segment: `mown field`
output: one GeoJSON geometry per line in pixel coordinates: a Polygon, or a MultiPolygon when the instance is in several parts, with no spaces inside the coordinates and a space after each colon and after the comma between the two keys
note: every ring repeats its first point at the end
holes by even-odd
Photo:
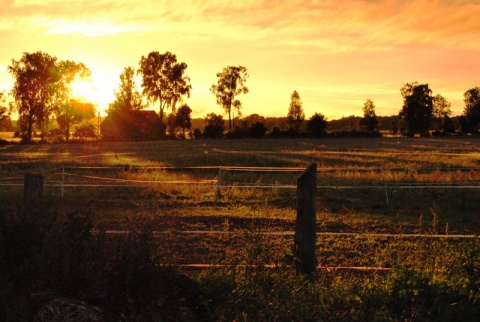
{"type": "Polygon", "coordinates": [[[116,143],[0,145],[0,200],[3,213],[20,213],[23,189],[21,185],[24,173],[42,173],[45,181],[44,196],[50,213],[67,218],[87,218],[93,230],[114,233],[121,238],[125,232],[135,232],[136,236],[147,236],[151,242],[151,257],[159,265],[173,265],[197,282],[210,303],[211,319],[224,321],[361,320],[452,320],[457,317],[473,321],[480,311],[480,243],[476,237],[480,230],[480,139],[476,137],[449,138],[313,139],[299,140],[202,140],[116,143]],[[315,280],[297,277],[286,254],[293,243],[296,202],[295,180],[304,168],[313,162],[318,164],[317,233],[317,256],[320,268],[315,280]],[[195,269],[188,264],[216,264],[215,268],[195,269]]]}

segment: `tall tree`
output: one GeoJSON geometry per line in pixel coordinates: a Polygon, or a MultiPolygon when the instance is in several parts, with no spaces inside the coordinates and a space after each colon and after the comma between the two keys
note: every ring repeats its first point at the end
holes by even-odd
{"type": "Polygon", "coordinates": [[[145,109],[145,105],[143,104],[142,97],[138,90],[134,77],[135,75],[135,71],[133,67],[125,67],[123,72],[119,75],[120,83],[118,89],[114,91],[115,97],[115,101],[109,104],[109,108],[107,109],[107,113],[110,114],[116,111],[137,110],[145,109]]]}
{"type": "Polygon", "coordinates": [[[305,114],[303,110],[302,103],[299,94],[295,89],[291,96],[291,100],[287,116],[287,121],[290,126],[297,132],[299,131],[305,119],[305,114]]]}
{"type": "Polygon", "coordinates": [[[149,53],[147,57],[142,56],[139,63],[140,67],[138,71],[142,76],[142,83],[143,93],[151,103],[159,102],[159,111],[160,121],[163,122],[164,111],[169,108],[175,113],[176,104],[182,101],[184,96],[189,97],[191,88],[189,77],[184,75],[187,67],[187,63],[178,63],[175,55],[169,52],[163,54],[156,51],[149,53]]]}
{"type": "Polygon", "coordinates": [[[15,101],[13,107],[19,113],[21,125],[25,132],[21,135],[26,142],[31,142],[33,129],[36,123],[42,132],[42,139],[44,134],[47,121],[54,110],[60,77],[56,63],[58,59],[40,51],[39,51],[34,53],[24,53],[20,60],[12,60],[11,64],[8,69],[15,79],[11,93],[15,101]]]}
{"type": "Polygon", "coordinates": [[[432,92],[427,84],[420,85],[416,82],[406,84],[401,88],[401,92],[404,101],[402,109],[398,115],[405,120],[406,124],[407,135],[412,136],[417,133],[423,135],[428,135],[433,109],[433,101],[432,92]]]}
{"type": "Polygon", "coordinates": [[[187,104],[183,104],[177,111],[175,117],[175,125],[181,128],[182,128],[182,132],[185,137],[185,129],[190,129],[191,127],[191,114],[192,110],[191,109],[187,104]]]}
{"type": "Polygon", "coordinates": [[[437,94],[437,95],[433,97],[433,107],[432,116],[435,130],[441,131],[446,129],[445,127],[449,121],[448,120],[452,113],[451,108],[451,103],[444,98],[441,94],[437,94]]]}
{"type": "Polygon", "coordinates": [[[224,68],[222,72],[217,73],[217,84],[213,84],[210,89],[211,91],[216,97],[217,104],[222,106],[229,117],[229,130],[232,130],[232,106],[240,115],[241,108],[242,106],[240,100],[236,99],[236,96],[248,93],[248,89],[245,84],[248,77],[247,68],[243,66],[229,66],[224,68]]]}
{"type": "Polygon", "coordinates": [[[378,126],[378,120],[375,111],[375,107],[373,102],[371,99],[367,99],[364,105],[363,110],[363,116],[361,120],[360,121],[360,125],[364,131],[369,132],[373,132],[377,130],[378,126]]]}
{"type": "Polygon", "coordinates": [[[476,87],[468,90],[464,93],[464,101],[465,103],[464,112],[465,119],[473,128],[476,133],[478,130],[478,125],[480,122],[480,87],[476,87]]]}
{"type": "Polygon", "coordinates": [[[64,133],[66,141],[68,142],[70,137],[70,130],[72,126],[81,123],[83,120],[91,118],[95,115],[95,109],[93,104],[89,102],[85,102],[83,97],[74,97],[71,86],[74,81],[88,80],[91,76],[91,72],[84,64],[66,60],[58,62],[58,67],[60,78],[60,84],[57,94],[57,100],[55,108],[56,119],[60,126],[60,130],[64,133]]]}

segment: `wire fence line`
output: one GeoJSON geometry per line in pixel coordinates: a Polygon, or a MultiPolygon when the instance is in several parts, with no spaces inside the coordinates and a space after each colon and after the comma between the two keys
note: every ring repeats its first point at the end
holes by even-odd
{"type": "MultiPolygon", "coordinates": [[[[228,182],[225,178],[225,172],[279,172],[298,173],[303,172],[305,168],[295,167],[257,167],[235,166],[203,166],[181,167],[160,166],[156,167],[147,166],[143,167],[135,166],[65,166],[42,171],[42,174],[48,178],[45,182],[46,185],[53,186],[76,187],[103,187],[134,186],[151,184],[155,185],[186,185],[213,186],[222,189],[296,189],[296,183],[282,183],[242,182],[238,181],[228,182]],[[64,170],[110,170],[125,171],[125,168],[129,171],[136,170],[169,170],[173,171],[192,170],[214,170],[219,172],[213,179],[189,180],[149,180],[129,179],[114,177],[67,172],[64,170]],[[50,180],[55,176],[61,176],[60,180],[50,180]],[[67,180],[67,177],[79,179],[80,180],[67,180]]],[[[480,182],[450,182],[446,183],[436,182],[387,182],[383,177],[383,184],[340,184],[318,185],[317,189],[337,189],[341,190],[352,189],[385,189],[389,188],[400,189],[480,189],[480,182]]],[[[321,175],[322,172],[341,172],[358,171],[381,172],[386,170],[382,168],[320,168],[316,171],[321,175]]],[[[5,187],[22,186],[23,176],[0,177],[0,186],[5,187]]],[[[477,172],[478,168],[432,168],[428,171],[454,172],[459,171],[468,171],[477,172]]],[[[411,169],[401,168],[395,168],[394,171],[412,171],[411,169]]]]}

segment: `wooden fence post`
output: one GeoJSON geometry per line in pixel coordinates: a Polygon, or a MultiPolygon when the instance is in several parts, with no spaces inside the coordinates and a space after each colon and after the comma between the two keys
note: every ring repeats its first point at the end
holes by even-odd
{"type": "Polygon", "coordinates": [[[24,210],[28,212],[36,208],[41,202],[43,194],[43,176],[40,174],[30,174],[26,173],[24,177],[24,201],[23,199],[24,210]]]}
{"type": "Polygon", "coordinates": [[[300,176],[297,180],[297,213],[294,243],[294,252],[297,274],[310,274],[315,272],[317,267],[316,250],[316,208],[315,204],[317,191],[317,163],[312,163],[300,176]]]}

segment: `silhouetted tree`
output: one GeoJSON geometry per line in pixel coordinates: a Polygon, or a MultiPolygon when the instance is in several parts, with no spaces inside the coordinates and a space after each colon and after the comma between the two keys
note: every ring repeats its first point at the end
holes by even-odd
{"type": "Polygon", "coordinates": [[[401,89],[401,93],[403,97],[404,101],[402,109],[398,115],[405,120],[406,128],[406,135],[412,136],[417,133],[424,135],[428,135],[433,109],[433,101],[432,92],[427,84],[419,85],[417,82],[405,84],[401,89]]]}
{"type": "Polygon", "coordinates": [[[433,97],[433,109],[432,113],[433,123],[433,128],[438,131],[445,131],[445,125],[444,121],[447,121],[452,113],[451,108],[451,103],[444,98],[441,94],[437,94],[437,95],[433,97]]]}
{"type": "Polygon", "coordinates": [[[254,138],[260,138],[264,136],[265,136],[267,129],[264,123],[262,122],[258,122],[253,123],[248,129],[249,134],[254,138]]]}
{"type": "Polygon", "coordinates": [[[0,92],[0,121],[1,121],[9,117],[7,106],[4,104],[6,103],[5,92],[1,91],[0,92]]]}
{"type": "Polygon", "coordinates": [[[185,129],[190,129],[191,127],[191,114],[192,110],[191,109],[187,104],[183,104],[177,111],[176,115],[175,116],[175,123],[178,127],[182,128],[182,132],[185,137],[185,129]]]}
{"type": "Polygon", "coordinates": [[[73,136],[84,141],[87,139],[92,138],[96,138],[95,130],[95,126],[91,123],[85,122],[76,127],[76,129],[73,136]]]}
{"type": "Polygon", "coordinates": [[[136,83],[134,78],[135,74],[135,71],[133,67],[125,67],[123,72],[119,75],[120,83],[118,89],[114,91],[115,97],[115,101],[109,104],[109,107],[106,112],[110,114],[116,111],[136,110],[140,110],[145,108],[141,95],[138,91],[136,83]]]}
{"type": "Polygon", "coordinates": [[[295,89],[291,96],[291,100],[287,116],[287,121],[291,128],[293,128],[295,132],[299,132],[300,129],[305,119],[305,114],[303,110],[302,103],[299,94],[295,89]]]}
{"type": "Polygon", "coordinates": [[[306,125],[308,133],[313,136],[320,137],[325,133],[328,123],[326,118],[323,114],[319,113],[315,113],[307,122],[307,125],[306,125]]]}
{"type": "Polygon", "coordinates": [[[468,90],[464,93],[464,100],[465,104],[464,111],[463,115],[465,116],[466,120],[473,128],[474,132],[478,132],[478,125],[480,122],[480,87],[476,87],[468,90]]]}
{"type": "Polygon", "coordinates": [[[58,88],[60,76],[56,63],[58,59],[40,51],[39,51],[34,53],[24,53],[20,60],[12,60],[11,65],[8,66],[8,70],[13,76],[15,80],[11,93],[15,100],[13,107],[19,114],[19,119],[21,123],[21,127],[24,132],[22,135],[24,141],[31,142],[34,123],[37,124],[42,132],[42,139],[45,131],[46,124],[55,107],[55,96],[58,92],[58,88]]]}
{"type": "Polygon", "coordinates": [[[375,111],[375,107],[372,100],[371,99],[367,99],[364,105],[363,110],[363,116],[361,120],[360,121],[360,125],[361,129],[367,132],[373,132],[377,131],[378,124],[378,120],[375,111]]]}
{"type": "Polygon", "coordinates": [[[204,129],[204,137],[211,138],[218,138],[223,137],[224,127],[224,122],[223,117],[222,115],[218,115],[214,113],[211,113],[206,116],[205,121],[206,125],[204,129]]]}
{"type": "Polygon", "coordinates": [[[165,110],[169,108],[175,112],[177,102],[181,102],[184,96],[189,97],[191,88],[189,77],[184,75],[187,67],[187,63],[178,63],[175,55],[169,52],[162,54],[156,51],[148,54],[147,57],[142,56],[139,63],[140,67],[138,71],[142,76],[142,83],[143,93],[152,103],[159,102],[159,110],[160,122],[163,122],[163,115],[165,110]]]}
{"type": "Polygon", "coordinates": [[[235,98],[239,95],[248,93],[248,89],[245,85],[246,80],[248,77],[247,68],[242,66],[229,66],[224,68],[222,72],[217,73],[217,84],[213,84],[210,90],[216,97],[217,104],[221,105],[223,107],[229,118],[229,130],[232,130],[232,106],[240,114],[241,106],[241,102],[235,98]]]}

